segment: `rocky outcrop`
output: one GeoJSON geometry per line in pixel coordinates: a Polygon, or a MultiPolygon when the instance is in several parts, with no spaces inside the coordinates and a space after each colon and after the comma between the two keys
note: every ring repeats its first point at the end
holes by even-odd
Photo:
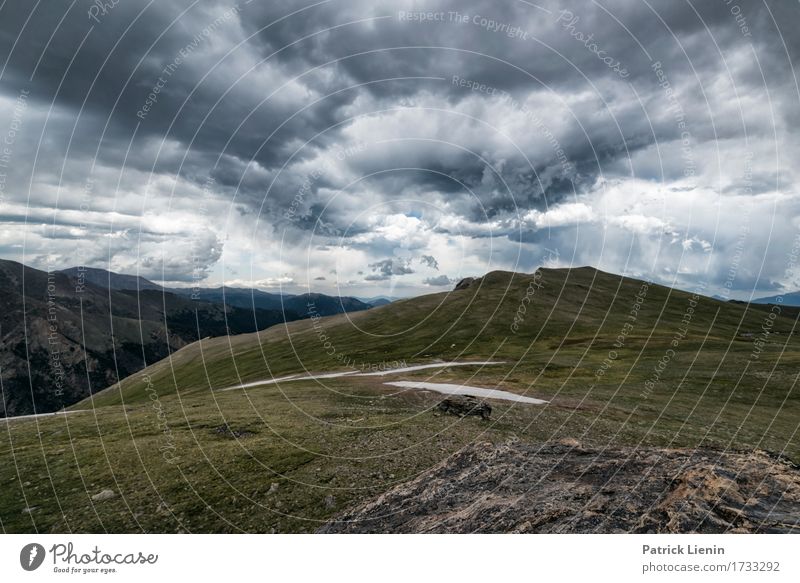
{"type": "Polygon", "coordinates": [[[475,282],[475,278],[471,277],[467,277],[460,280],[455,286],[454,291],[462,290],[468,288],[475,282]]]}
{"type": "Polygon", "coordinates": [[[343,514],[319,531],[330,533],[506,533],[602,533],[625,532],[647,533],[800,532],[800,469],[788,462],[763,452],[726,452],[707,448],[693,449],[625,448],[584,449],[575,440],[537,445],[510,442],[500,446],[487,443],[469,445],[425,474],[343,514]]]}
{"type": "Polygon", "coordinates": [[[486,420],[490,418],[492,410],[491,406],[487,403],[480,401],[474,397],[468,396],[454,395],[443,400],[437,406],[438,411],[456,416],[463,417],[471,415],[478,416],[486,420]]]}

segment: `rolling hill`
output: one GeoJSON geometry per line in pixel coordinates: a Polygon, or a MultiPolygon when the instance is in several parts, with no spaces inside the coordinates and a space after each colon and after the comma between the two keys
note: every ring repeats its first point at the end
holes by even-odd
{"type": "MultiPolygon", "coordinates": [[[[612,493],[600,479],[581,484],[583,495],[619,506],[642,468],[666,455],[677,472],[690,459],[700,479],[729,480],[750,457],[715,455],[719,452],[763,450],[736,489],[736,496],[759,496],[759,472],[777,476],[770,484],[796,484],[800,447],[796,439],[800,402],[794,385],[800,358],[795,319],[776,311],[725,302],[589,268],[541,269],[533,274],[491,272],[456,291],[417,297],[364,311],[296,321],[250,334],[200,340],[70,408],[69,415],[9,422],[0,455],[14,454],[20,469],[0,468],[0,513],[6,531],[141,532],[311,532],[346,516],[375,516],[381,500],[405,500],[403,492],[420,491],[449,475],[448,500],[469,499],[459,488],[495,475],[482,466],[463,469],[464,461],[496,458],[513,467],[526,460],[469,450],[477,442],[484,452],[514,442],[513,455],[531,456],[542,447],[566,447],[571,451],[604,452],[605,472],[625,464],[613,461],[637,451],[635,473],[622,477],[612,493]],[[530,398],[530,404],[491,399],[491,419],[452,417],[436,408],[443,396],[430,390],[395,388],[386,380],[421,381],[490,388],[530,398]],[[459,482],[457,470],[474,477],[459,482]]],[[[666,486],[652,493],[665,515],[653,515],[645,531],[668,531],[667,514],[679,495],[694,505],[690,488],[670,478],[665,469],[656,478],[666,486]]],[[[594,472],[586,457],[566,460],[565,467],[594,472]]],[[[715,529],[734,528],[734,518],[720,515],[715,529]]],[[[513,518],[528,530],[546,529],[517,516],[513,518]]],[[[566,513],[576,502],[562,500],[566,513]]],[[[526,482],[506,488],[513,493],[526,482]]],[[[485,529],[503,530],[500,522],[485,529]]]]}
{"type": "MultiPolygon", "coordinates": [[[[195,365],[200,345],[189,346],[172,360],[169,376],[177,380],[164,386],[170,392],[209,386],[218,387],[306,370],[341,368],[340,354],[355,363],[377,364],[397,360],[424,362],[465,359],[506,359],[514,363],[514,371],[529,370],[531,359],[539,361],[543,353],[548,355],[545,370],[536,372],[535,378],[540,384],[548,371],[580,367],[571,374],[592,380],[592,365],[603,363],[612,349],[620,362],[623,356],[634,355],[648,363],[648,353],[639,354],[642,350],[667,352],[677,336],[682,354],[702,347],[706,357],[720,345],[724,351],[751,351],[765,323],[769,323],[769,339],[780,338],[794,346],[794,319],[778,317],[773,321],[763,307],[721,302],[710,298],[587,268],[541,269],[535,277],[496,271],[474,281],[467,289],[402,300],[372,310],[313,322],[301,321],[256,334],[202,343],[206,361],[213,355],[213,371],[198,370],[195,365]],[[333,354],[328,354],[319,338],[323,334],[330,340],[333,354]],[[625,342],[616,346],[621,335],[625,342]]],[[[162,379],[160,365],[153,369],[154,379],[162,379]]],[[[123,395],[128,387],[123,381],[120,390],[123,395]]]]}

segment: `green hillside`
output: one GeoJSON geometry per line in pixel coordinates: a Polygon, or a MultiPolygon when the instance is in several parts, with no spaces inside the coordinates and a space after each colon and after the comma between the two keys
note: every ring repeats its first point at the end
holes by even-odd
{"type": "Polygon", "coordinates": [[[277,325],[260,333],[202,340],[71,408],[87,411],[57,418],[10,421],[0,445],[0,453],[8,462],[0,470],[0,515],[5,531],[154,531],[158,532],[309,531],[344,508],[425,471],[462,446],[477,439],[504,440],[512,436],[535,444],[565,437],[596,445],[706,446],[770,450],[800,461],[796,436],[800,404],[794,385],[800,359],[794,319],[766,310],[716,300],[587,268],[538,270],[533,276],[494,271],[461,290],[399,301],[367,311],[277,325]],[[359,376],[293,381],[233,391],[212,391],[241,383],[308,372],[323,373],[449,361],[505,361],[503,365],[453,367],[404,373],[402,379],[465,383],[549,400],[544,407],[493,401],[492,421],[435,415],[433,409],[442,396],[424,391],[398,391],[382,384],[390,377],[359,376]],[[90,499],[105,488],[117,494],[105,502],[90,499]]]}

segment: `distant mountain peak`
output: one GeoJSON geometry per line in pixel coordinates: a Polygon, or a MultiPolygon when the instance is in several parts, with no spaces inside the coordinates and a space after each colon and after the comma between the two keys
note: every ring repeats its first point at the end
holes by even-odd
{"type": "Polygon", "coordinates": [[[163,287],[141,276],[117,273],[105,269],[81,266],[78,266],[60,270],[60,272],[77,279],[82,279],[90,283],[104,288],[108,288],[119,291],[128,290],[151,290],[164,291],[163,287]]]}
{"type": "Polygon", "coordinates": [[[800,305],[800,291],[794,291],[776,295],[758,298],[751,300],[751,303],[760,304],[780,304],[788,306],[799,307],[800,305]]]}

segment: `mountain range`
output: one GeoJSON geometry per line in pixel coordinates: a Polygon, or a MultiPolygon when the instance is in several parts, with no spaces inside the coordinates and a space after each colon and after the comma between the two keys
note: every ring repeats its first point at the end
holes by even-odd
{"type": "Polygon", "coordinates": [[[74,278],[81,277],[92,284],[116,290],[150,290],[163,291],[208,302],[219,303],[242,308],[258,308],[272,310],[279,310],[292,313],[298,318],[303,317],[313,302],[315,311],[323,315],[327,315],[368,309],[371,307],[390,303],[393,299],[381,296],[365,300],[346,296],[332,296],[316,293],[297,294],[271,293],[256,289],[225,286],[215,287],[179,287],[165,288],[141,276],[121,274],[97,268],[73,267],[60,271],[74,278]]]}
{"type": "Polygon", "coordinates": [[[169,291],[180,295],[187,296],[206,301],[220,303],[241,308],[257,308],[284,311],[298,315],[295,319],[306,317],[315,312],[324,316],[370,309],[373,305],[352,297],[343,296],[339,297],[316,293],[309,293],[296,295],[288,294],[274,294],[255,289],[228,287],[216,288],[173,288],[169,291]]]}
{"type": "Polygon", "coordinates": [[[795,307],[800,307],[800,291],[796,291],[783,294],[758,298],[751,301],[751,303],[762,304],[780,304],[795,307]]]}

